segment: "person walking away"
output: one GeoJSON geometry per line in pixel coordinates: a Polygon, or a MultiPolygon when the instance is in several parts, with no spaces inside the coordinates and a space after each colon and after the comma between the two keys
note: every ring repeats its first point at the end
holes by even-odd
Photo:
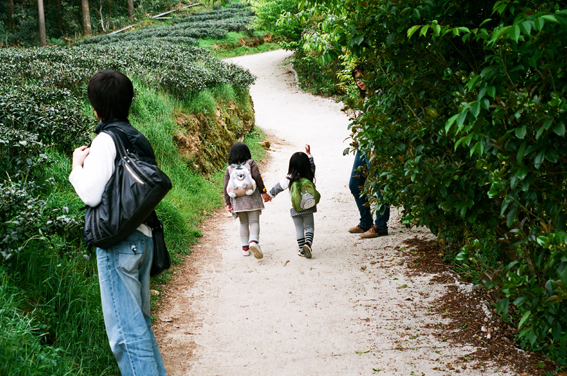
{"type": "MultiPolygon", "coordinates": [[[[367,153],[363,153],[359,150],[357,150],[349,182],[349,187],[354,199],[360,214],[360,219],[358,225],[349,229],[349,233],[355,233],[360,234],[361,238],[373,238],[388,235],[388,228],[387,224],[390,214],[390,205],[386,204],[382,207],[382,211],[377,213],[374,222],[368,199],[362,192],[367,179],[366,175],[361,170],[370,166],[370,162],[367,153]]],[[[358,65],[352,73],[360,93],[361,98],[366,98],[367,92],[366,84],[363,82],[362,77],[365,69],[363,65],[358,65]]],[[[357,110],[356,117],[360,116],[362,112],[357,110]]],[[[381,197],[379,192],[377,192],[377,198],[381,197]]]]}
{"type": "MultiPolygon", "coordinates": [[[[96,253],[104,321],[111,349],[123,376],[162,376],[166,373],[160,352],[151,326],[150,305],[150,270],[153,254],[152,229],[143,223],[124,240],[105,249],[97,248],[96,253]]],[[[140,158],[149,163],[156,164],[154,152],[148,140],[128,122],[128,116],[133,97],[133,86],[128,77],[117,71],[105,70],[97,73],[90,79],[87,89],[88,97],[97,118],[100,122],[95,131],[97,135],[89,146],[82,146],[74,150],[73,155],[72,170],[69,179],[80,199],[88,206],[95,207],[100,204],[105,187],[115,171],[116,147],[111,136],[102,131],[123,132],[136,150],[140,158]]]]}
{"type": "Polygon", "coordinates": [[[229,151],[228,160],[228,166],[225,173],[224,184],[224,193],[227,210],[240,219],[240,234],[243,256],[249,256],[251,251],[255,258],[259,259],[263,258],[263,253],[259,244],[260,225],[259,221],[259,217],[264,207],[263,200],[269,202],[270,198],[267,194],[257,163],[251,158],[251,154],[248,146],[244,143],[239,142],[234,144],[229,151]]]}
{"type": "MultiPolygon", "coordinates": [[[[314,159],[310,152],[310,144],[305,145],[305,153],[301,152],[297,152],[292,155],[289,162],[288,172],[286,177],[272,187],[267,194],[272,198],[287,189],[292,189],[293,184],[299,184],[300,179],[306,179],[314,185],[315,176],[315,166],[314,159]]],[[[314,218],[313,214],[318,211],[316,204],[305,210],[299,210],[293,209],[293,203],[290,213],[295,226],[297,243],[299,247],[298,255],[307,258],[312,258],[312,249],[314,234],[314,218]]]]}

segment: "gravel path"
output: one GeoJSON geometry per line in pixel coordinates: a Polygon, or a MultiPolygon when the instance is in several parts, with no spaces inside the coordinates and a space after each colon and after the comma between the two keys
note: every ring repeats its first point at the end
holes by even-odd
{"type": "MultiPolygon", "coordinates": [[[[267,205],[261,217],[261,243],[265,256],[261,260],[241,256],[237,222],[224,212],[219,213],[205,225],[203,239],[182,267],[178,269],[172,285],[167,290],[155,329],[169,375],[370,375],[374,374],[413,375],[482,374],[479,368],[451,365],[461,356],[474,352],[473,348],[445,341],[435,334],[436,326],[446,320],[427,310],[447,291],[445,285],[429,284],[431,276],[409,275],[399,250],[405,240],[412,238],[433,239],[426,229],[405,229],[399,224],[400,214],[392,208],[389,236],[362,241],[346,231],[358,222],[358,213],[347,184],[354,156],[341,156],[348,143],[347,116],[341,112],[341,104],[304,93],[296,87],[293,71],[283,63],[290,53],[280,50],[262,54],[235,58],[230,60],[249,69],[259,78],[251,90],[256,112],[256,124],[270,136],[273,145],[269,160],[260,169],[268,189],[286,174],[289,157],[309,142],[317,167],[317,187],[322,196],[315,219],[315,235],[312,260],[297,257],[294,227],[289,214],[289,199],[284,192],[267,205]]],[[[500,368],[487,367],[485,371],[492,373],[500,368]]]]}

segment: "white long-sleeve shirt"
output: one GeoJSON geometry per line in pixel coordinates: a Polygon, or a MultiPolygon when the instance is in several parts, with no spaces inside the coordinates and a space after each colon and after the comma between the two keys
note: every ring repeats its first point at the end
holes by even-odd
{"type": "MultiPolygon", "coordinates": [[[[82,167],[78,166],[73,169],[69,177],[69,181],[73,186],[80,199],[88,206],[94,207],[100,204],[105,187],[114,172],[115,168],[116,148],[113,139],[107,134],[102,132],[92,141],[89,154],[86,158],[82,167]]],[[[136,229],[148,237],[152,237],[152,231],[147,225],[143,224],[136,229]]]]}

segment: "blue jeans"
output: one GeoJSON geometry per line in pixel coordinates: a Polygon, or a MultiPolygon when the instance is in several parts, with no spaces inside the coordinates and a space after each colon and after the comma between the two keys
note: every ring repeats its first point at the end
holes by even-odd
{"type": "Polygon", "coordinates": [[[123,241],[107,249],[97,248],[96,252],[103,312],[106,330],[111,348],[123,376],[146,376],[166,375],[163,363],[151,325],[150,308],[150,270],[153,254],[153,240],[138,231],[135,231],[123,241]]]}
{"type": "MultiPolygon", "coordinates": [[[[372,213],[366,196],[361,194],[365,183],[366,179],[358,169],[364,166],[368,166],[369,163],[364,154],[357,150],[349,182],[349,187],[353,195],[360,214],[359,226],[365,229],[370,228],[373,223],[372,213]]],[[[384,204],[381,211],[377,213],[377,217],[374,223],[377,227],[384,229],[388,228],[387,224],[390,214],[390,208],[389,204],[384,204]]],[[[379,192],[377,192],[377,197],[380,198],[381,196],[379,192]]]]}

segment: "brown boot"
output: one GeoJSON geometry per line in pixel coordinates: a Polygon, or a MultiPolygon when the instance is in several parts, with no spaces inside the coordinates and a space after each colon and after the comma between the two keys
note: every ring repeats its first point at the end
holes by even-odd
{"type": "Polygon", "coordinates": [[[349,233],[364,233],[369,230],[368,229],[367,227],[366,229],[360,226],[360,224],[356,226],[349,229],[349,233]]]}
{"type": "Polygon", "coordinates": [[[389,235],[388,234],[388,230],[380,228],[375,225],[372,225],[369,230],[361,234],[361,238],[372,238],[389,235]]]}

